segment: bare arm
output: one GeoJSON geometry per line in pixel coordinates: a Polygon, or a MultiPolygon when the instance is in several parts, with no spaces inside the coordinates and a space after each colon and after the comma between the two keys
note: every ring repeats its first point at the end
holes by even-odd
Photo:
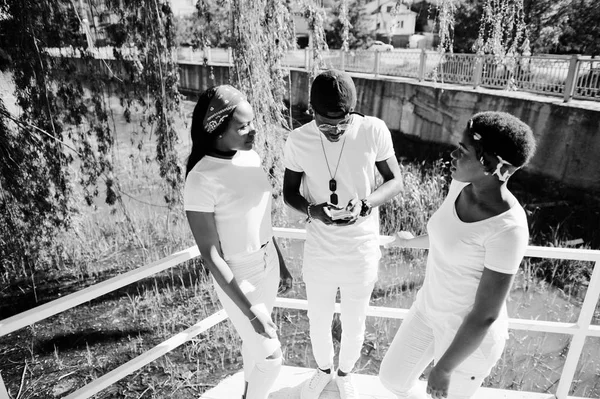
{"type": "Polygon", "coordinates": [[[303,173],[290,170],[291,169],[285,169],[283,187],[283,192],[284,202],[289,206],[301,213],[307,216],[307,209],[309,202],[304,198],[300,192],[300,186],[302,181],[303,173]]]}
{"type": "Polygon", "coordinates": [[[229,266],[224,260],[214,217],[214,213],[202,212],[186,211],[187,218],[194,237],[204,261],[205,265],[211,273],[220,287],[232,300],[240,309],[251,322],[256,331],[260,334],[270,336],[270,334],[266,334],[265,330],[273,323],[267,323],[257,319],[258,315],[252,310],[252,304],[240,288],[229,266]]]}
{"type": "Polygon", "coordinates": [[[479,347],[492,323],[496,320],[509,293],[515,275],[502,273],[485,268],[483,272],[477,291],[473,308],[465,318],[458,330],[451,344],[433,368],[429,378],[427,392],[431,391],[434,398],[447,393],[451,372],[479,347]]]}
{"type": "Polygon", "coordinates": [[[303,172],[298,172],[286,169],[284,174],[283,191],[284,202],[289,206],[303,214],[308,216],[308,208],[310,204],[310,216],[326,224],[331,224],[335,223],[325,211],[328,206],[328,203],[317,204],[311,205],[305,197],[300,192],[300,187],[302,180],[303,172]]]}
{"type": "Polygon", "coordinates": [[[381,185],[366,198],[373,207],[379,206],[386,202],[398,194],[402,190],[403,182],[401,172],[396,157],[394,156],[383,161],[377,162],[375,164],[384,181],[385,182],[381,185]]]}

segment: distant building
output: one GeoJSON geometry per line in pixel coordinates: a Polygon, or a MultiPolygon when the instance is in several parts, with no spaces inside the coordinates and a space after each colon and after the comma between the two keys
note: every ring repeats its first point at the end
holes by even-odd
{"type": "Polygon", "coordinates": [[[375,0],[365,4],[365,22],[375,34],[377,39],[386,42],[391,42],[394,47],[407,47],[410,36],[415,33],[416,18],[417,13],[410,10],[409,5],[403,3],[398,4],[396,0],[375,0]]]}

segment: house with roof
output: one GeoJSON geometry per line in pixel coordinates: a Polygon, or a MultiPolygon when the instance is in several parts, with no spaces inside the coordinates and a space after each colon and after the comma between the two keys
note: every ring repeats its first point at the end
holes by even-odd
{"type": "Polygon", "coordinates": [[[417,13],[411,10],[409,4],[402,3],[398,4],[396,0],[375,0],[365,4],[365,22],[371,31],[375,33],[377,39],[385,42],[389,42],[395,47],[407,47],[409,37],[415,33],[416,19],[417,13]]]}

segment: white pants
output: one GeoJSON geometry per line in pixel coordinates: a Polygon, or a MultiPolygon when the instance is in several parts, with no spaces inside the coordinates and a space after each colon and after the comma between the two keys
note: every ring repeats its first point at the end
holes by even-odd
{"type": "Polygon", "coordinates": [[[315,360],[319,368],[325,370],[333,367],[334,352],[331,329],[337,291],[339,286],[341,298],[340,308],[341,312],[342,334],[339,357],[339,369],[346,373],[351,372],[360,355],[364,338],[366,313],[374,283],[366,285],[361,284],[341,285],[331,282],[323,282],[305,281],[308,304],[308,312],[311,343],[315,360]]]}
{"type": "MultiPolygon", "coordinates": [[[[407,316],[401,325],[380,366],[379,377],[383,385],[400,399],[427,399],[425,388],[416,384],[419,377],[432,360],[439,359],[449,346],[457,331],[447,331],[442,327],[432,325],[416,307],[412,306],[407,316]]],[[[478,349],[457,367],[452,373],[448,393],[448,399],[466,399],[471,398],[501,356],[505,343],[505,338],[488,334],[478,349]]]]}
{"type": "MultiPolygon", "coordinates": [[[[220,301],[227,313],[231,321],[242,340],[242,352],[245,381],[249,384],[245,399],[266,399],[281,369],[281,356],[275,359],[270,358],[280,347],[279,339],[267,338],[256,333],[249,320],[232,300],[215,282],[214,286],[220,301]]],[[[278,255],[273,243],[269,242],[264,248],[250,255],[227,260],[237,282],[244,293],[253,305],[264,304],[268,312],[271,313],[278,289],[280,272],[278,255]]]]}

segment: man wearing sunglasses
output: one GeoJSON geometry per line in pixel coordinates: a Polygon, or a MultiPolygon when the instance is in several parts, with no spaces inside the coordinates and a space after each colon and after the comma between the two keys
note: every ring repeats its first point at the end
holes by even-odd
{"type": "Polygon", "coordinates": [[[379,247],[379,220],[377,207],[398,194],[402,186],[400,170],[395,156],[390,132],[382,120],[353,112],[357,101],[356,89],[351,77],[345,71],[327,70],[316,77],[311,87],[310,102],[314,120],[291,132],[286,142],[284,155],[285,171],[283,190],[284,199],[287,204],[307,217],[303,264],[303,278],[306,286],[311,343],[317,367],[313,375],[302,387],[301,399],[317,399],[327,384],[334,378],[342,399],[359,398],[350,373],[359,357],[364,338],[366,312],[377,274],[378,262],[381,255],[379,247]],[[337,372],[334,372],[334,352],[331,333],[331,325],[338,288],[340,290],[342,334],[337,372]],[[375,187],[375,169],[379,172],[384,181],[379,187],[375,187]]]}

